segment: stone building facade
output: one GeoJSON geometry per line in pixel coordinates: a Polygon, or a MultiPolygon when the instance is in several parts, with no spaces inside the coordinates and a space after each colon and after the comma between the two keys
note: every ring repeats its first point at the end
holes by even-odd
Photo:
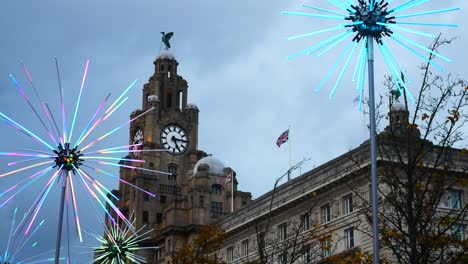
{"type": "Polygon", "coordinates": [[[130,119],[142,116],[131,123],[129,134],[129,142],[133,150],[161,150],[163,151],[131,152],[128,157],[145,160],[145,163],[120,162],[122,164],[142,167],[143,170],[120,168],[120,178],[151,193],[156,194],[155,198],[127,184],[120,182],[119,189],[112,192],[120,199],[113,201],[124,215],[136,217],[135,229],[143,228],[142,232],[153,229],[151,237],[143,246],[160,247],[156,250],[143,250],[137,253],[146,258],[147,263],[168,263],[174,250],[193,237],[201,226],[209,224],[232,210],[237,210],[251,203],[251,194],[237,190],[237,181],[226,183],[226,177],[231,174],[235,180],[235,171],[216,158],[198,149],[198,136],[199,110],[196,105],[188,103],[188,84],[177,72],[178,63],[169,50],[163,50],[154,62],[154,73],[143,87],[142,108],[131,112],[130,119]]]}
{"type": "MultiPolygon", "coordinates": [[[[127,217],[134,213],[136,217],[136,228],[154,229],[151,238],[144,246],[158,246],[158,250],[146,250],[137,253],[147,259],[147,263],[171,263],[171,256],[183,243],[192,240],[201,226],[213,223],[226,231],[227,237],[220,250],[214,253],[228,263],[245,263],[259,259],[258,242],[259,233],[265,237],[265,249],[270,263],[284,263],[294,255],[294,263],[311,263],[333,254],[345,255],[354,252],[372,252],[372,230],[364,214],[358,212],[370,202],[370,147],[367,141],[356,148],[275,188],[271,191],[252,201],[250,193],[237,190],[236,172],[216,158],[198,149],[199,108],[195,105],[188,103],[188,83],[177,72],[178,62],[168,50],[164,50],[154,62],[155,72],[144,86],[141,109],[133,111],[129,118],[134,118],[149,110],[143,117],[131,124],[129,144],[143,144],[132,148],[145,150],[164,149],[163,151],[129,153],[132,157],[145,160],[143,164],[131,164],[145,169],[161,171],[161,173],[121,168],[120,177],[128,182],[157,195],[155,199],[129,185],[120,183],[118,190],[112,192],[121,199],[114,202],[127,217]],[[302,247],[305,236],[312,229],[316,229],[318,234],[330,234],[330,247],[325,250],[317,245],[302,247]],[[294,243],[285,250],[283,245],[292,241],[293,236],[300,246],[294,243]],[[227,184],[225,178],[233,174],[233,181],[227,184]]],[[[400,136],[410,132],[419,137],[418,130],[408,131],[408,112],[399,104],[395,104],[389,114],[389,125],[385,132],[400,136]]],[[[454,152],[454,167],[468,168],[468,159],[454,152]]],[[[388,256],[387,250],[381,250],[381,256],[388,256]]],[[[462,196],[468,190],[460,188],[462,196]]],[[[379,202],[382,206],[384,202],[379,198],[379,202]]],[[[378,173],[383,174],[380,166],[378,173]]],[[[378,163],[386,162],[383,158],[378,163]]]]}
{"type": "MultiPolygon", "coordinates": [[[[264,248],[267,262],[280,264],[325,263],[324,259],[333,255],[345,258],[357,252],[371,255],[373,251],[372,228],[370,224],[370,206],[372,200],[370,174],[370,142],[366,141],[359,146],[328,162],[301,175],[285,183],[256,199],[248,206],[218,220],[217,225],[226,231],[227,237],[217,255],[227,263],[254,263],[260,259],[259,246],[264,248]],[[266,233],[263,246],[259,245],[262,233],[266,233]],[[320,243],[318,237],[329,237],[320,243]]],[[[386,170],[391,166],[398,166],[395,149],[397,144],[406,144],[406,140],[420,141],[420,130],[409,127],[408,118],[409,113],[402,103],[396,102],[388,114],[389,124],[379,136],[379,153],[385,153],[378,156],[379,194],[379,211],[384,214],[394,210],[385,198],[389,192],[389,186],[383,177],[388,177],[386,170]],[[393,141],[387,141],[389,137],[393,141]]],[[[456,179],[468,179],[468,156],[458,149],[448,148],[446,156],[450,158],[438,170],[444,170],[448,176],[455,179],[445,186],[437,208],[445,216],[451,211],[460,213],[460,219],[447,232],[454,232],[453,227],[461,228],[457,231],[465,239],[468,222],[466,194],[468,190],[467,185],[456,179]]],[[[389,248],[381,247],[379,257],[397,263],[389,248]]]]}

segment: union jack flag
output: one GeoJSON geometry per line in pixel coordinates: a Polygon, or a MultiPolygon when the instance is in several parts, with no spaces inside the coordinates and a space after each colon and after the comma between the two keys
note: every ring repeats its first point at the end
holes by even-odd
{"type": "Polygon", "coordinates": [[[279,147],[284,143],[288,141],[289,137],[289,129],[286,130],[286,131],[281,134],[277,140],[276,144],[277,144],[278,148],[279,147]]]}

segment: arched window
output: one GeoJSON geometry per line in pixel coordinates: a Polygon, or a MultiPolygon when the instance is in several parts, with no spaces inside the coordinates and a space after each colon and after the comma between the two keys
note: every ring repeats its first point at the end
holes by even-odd
{"type": "Polygon", "coordinates": [[[214,194],[221,194],[222,188],[223,187],[219,184],[213,184],[211,187],[211,193],[214,194]]]}

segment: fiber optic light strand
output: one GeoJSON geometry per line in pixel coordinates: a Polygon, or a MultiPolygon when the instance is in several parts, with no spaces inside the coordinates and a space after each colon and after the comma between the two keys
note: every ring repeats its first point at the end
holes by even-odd
{"type": "Polygon", "coordinates": [[[125,126],[141,117],[154,110],[154,107],[151,108],[139,115],[129,120],[117,127],[105,134],[81,149],[81,151],[83,151],[88,148],[94,145],[103,139],[110,135],[114,133],[125,126]]]}
{"type": "Polygon", "coordinates": [[[50,160],[45,162],[43,162],[35,164],[21,168],[11,171],[1,174],[0,173],[0,178],[13,174],[19,172],[26,170],[43,165],[47,164],[51,164],[50,160]]]}
{"type": "Polygon", "coordinates": [[[114,102],[105,112],[106,113],[107,113],[112,110],[112,109],[123,97],[126,94],[132,89],[138,80],[139,79],[137,79],[133,81],[127,88],[114,102]]]}
{"type": "Polygon", "coordinates": [[[343,68],[342,69],[340,74],[329,96],[329,97],[331,100],[339,84],[340,83],[344,73],[348,67],[349,64],[352,57],[353,56],[356,49],[358,45],[358,42],[355,42],[346,62],[343,68]]]}
{"type": "Polygon", "coordinates": [[[80,89],[79,95],[77,101],[75,110],[71,127],[70,132],[69,139],[68,137],[68,142],[71,142],[72,137],[72,133],[73,133],[77,115],[80,104],[81,98],[82,93],[84,85],[86,78],[87,73],[90,61],[89,62],[89,58],[86,62],[85,70],[84,73],[80,89]]]}
{"type": "Polygon", "coordinates": [[[313,6],[303,4],[302,6],[308,8],[313,9],[315,10],[324,12],[333,14],[345,17],[348,15],[346,14],[345,14],[337,12],[330,10],[325,9],[313,6]]]}
{"type": "Polygon", "coordinates": [[[403,15],[395,16],[395,18],[404,18],[409,17],[420,16],[432,14],[447,12],[462,10],[459,8],[449,8],[447,9],[443,9],[430,11],[417,13],[403,15]]]}
{"type": "Polygon", "coordinates": [[[128,97],[127,97],[121,102],[110,112],[101,117],[97,120],[96,120],[92,126],[86,133],[83,137],[76,145],[80,145],[85,139],[86,137],[90,135],[90,133],[104,121],[110,116],[122,105],[128,100],[128,97]]]}
{"type": "Polygon", "coordinates": [[[29,130],[19,124],[10,118],[6,115],[4,113],[0,112],[0,116],[4,118],[10,122],[5,122],[8,124],[11,126],[13,126],[10,124],[14,124],[14,125],[19,128],[28,135],[30,136],[37,141],[41,143],[51,150],[53,150],[55,149],[46,142],[29,130]]]}
{"type": "Polygon", "coordinates": [[[333,31],[343,29],[349,26],[360,24],[362,24],[362,22],[355,22],[357,23],[352,23],[348,24],[340,25],[336,27],[333,27],[325,29],[312,32],[305,33],[294,36],[288,37],[287,40],[294,40],[300,38],[302,38],[318,34],[333,31]]]}
{"type": "Polygon", "coordinates": [[[386,49],[387,53],[392,61],[398,66],[398,70],[399,70],[401,74],[403,74],[404,77],[406,82],[409,83],[410,83],[410,79],[405,72],[403,68],[398,61],[391,50],[390,47],[384,39],[382,39],[382,43],[384,44],[384,48],[386,49]]]}
{"type": "Polygon", "coordinates": [[[348,31],[340,34],[335,35],[335,36],[328,39],[312,46],[310,47],[295,53],[289,56],[288,55],[288,59],[292,59],[300,55],[305,54],[310,52],[312,53],[317,50],[335,41],[340,38],[346,36],[344,35],[350,36],[354,33],[352,31],[348,31]]]}
{"type": "Polygon", "coordinates": [[[328,72],[324,79],[323,78],[321,82],[319,85],[314,91],[317,92],[320,90],[331,75],[332,73],[336,68],[348,51],[352,46],[352,42],[350,42],[343,53],[340,56],[332,67],[328,72]]]}
{"type": "Polygon", "coordinates": [[[405,37],[397,33],[394,33],[393,35],[398,38],[411,44],[421,49],[434,55],[435,56],[440,58],[450,63],[452,63],[452,60],[448,58],[443,56],[436,52],[432,50],[427,48],[420,44],[405,37]]]}
{"type": "Polygon", "coordinates": [[[76,141],[77,143],[73,146],[76,147],[82,140],[82,139],[95,119],[100,112],[107,101],[111,94],[109,93],[102,103],[100,104],[98,108],[95,112],[91,119],[89,121],[85,128],[82,132],[77,141],[76,141]]]}
{"type": "Polygon", "coordinates": [[[161,174],[166,175],[172,175],[172,173],[165,172],[161,171],[153,170],[140,167],[133,166],[129,165],[118,164],[101,161],[88,161],[90,162],[94,162],[99,164],[103,164],[107,165],[120,167],[125,168],[140,170],[145,171],[161,174]]]}
{"type": "Polygon", "coordinates": [[[55,143],[57,142],[43,121],[34,107],[31,103],[29,99],[24,91],[20,86],[12,74],[9,74],[10,78],[19,92],[20,92],[24,99],[28,104],[39,120],[47,133],[55,143]]]}
{"type": "Polygon", "coordinates": [[[60,75],[58,61],[56,57],[54,58],[55,60],[56,70],[59,88],[60,98],[61,98],[60,102],[61,106],[62,122],[62,126],[63,140],[65,142],[67,138],[66,120],[65,107],[63,95],[63,88],[62,88],[60,75]]]}
{"type": "Polygon", "coordinates": [[[124,180],[119,177],[107,172],[100,169],[88,166],[85,165],[85,166],[90,168],[101,173],[119,181],[137,189],[151,196],[152,197],[156,197],[156,195],[148,191],[124,180]]]}
{"type": "Polygon", "coordinates": [[[56,179],[58,175],[62,170],[62,168],[59,168],[52,176],[46,186],[46,190],[39,203],[34,210],[34,214],[25,232],[25,235],[28,234],[37,216],[37,215],[41,208],[50,191],[53,186],[51,183],[56,179]]]}

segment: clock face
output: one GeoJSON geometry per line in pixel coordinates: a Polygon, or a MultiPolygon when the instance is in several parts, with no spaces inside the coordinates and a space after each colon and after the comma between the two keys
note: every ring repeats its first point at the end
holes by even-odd
{"type": "MultiPolygon", "coordinates": [[[[143,130],[140,128],[138,128],[135,133],[133,139],[133,145],[138,144],[143,144],[144,138],[143,130]]],[[[137,145],[139,146],[133,146],[130,148],[134,151],[143,149],[142,148],[142,145],[137,145]]],[[[135,158],[138,158],[140,153],[138,152],[132,152],[132,156],[135,158]]]]}
{"type": "Polygon", "coordinates": [[[165,127],[161,132],[160,142],[162,147],[170,153],[176,155],[184,153],[187,148],[189,143],[187,134],[181,127],[172,124],[165,127]]]}

